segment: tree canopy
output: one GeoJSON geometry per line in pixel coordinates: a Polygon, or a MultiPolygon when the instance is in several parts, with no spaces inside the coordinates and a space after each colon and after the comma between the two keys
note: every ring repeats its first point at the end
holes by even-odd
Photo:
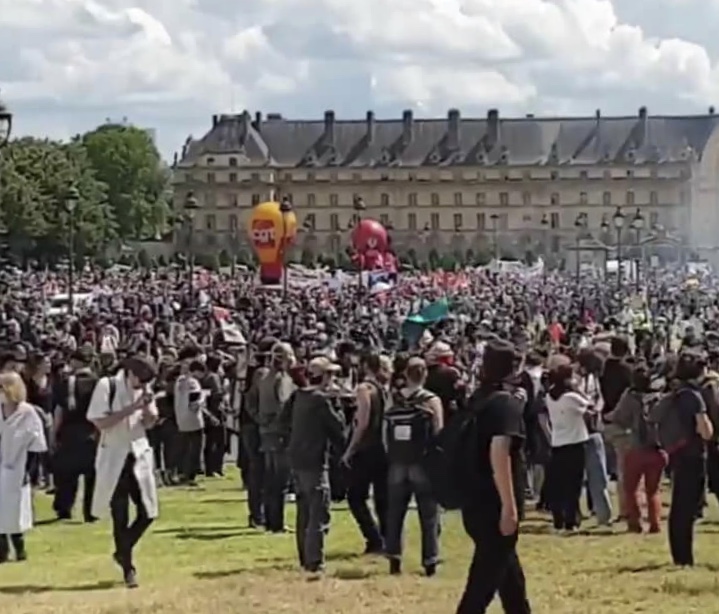
{"type": "Polygon", "coordinates": [[[29,138],[13,140],[0,152],[0,232],[6,251],[18,258],[58,259],[68,254],[71,223],[75,253],[82,256],[95,256],[103,252],[111,243],[146,238],[167,230],[168,214],[167,188],[169,181],[169,172],[147,132],[131,126],[108,124],[66,142],[29,138]]]}
{"type": "Polygon", "coordinates": [[[105,124],[79,138],[87,153],[88,159],[98,179],[107,186],[107,201],[113,213],[119,238],[126,239],[153,236],[164,229],[169,213],[167,194],[169,171],[163,164],[159,153],[149,133],[137,127],[121,124],[105,124]]]}

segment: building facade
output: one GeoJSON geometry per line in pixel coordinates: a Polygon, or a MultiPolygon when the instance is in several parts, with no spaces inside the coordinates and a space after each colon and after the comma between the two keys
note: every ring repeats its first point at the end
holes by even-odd
{"type": "MultiPolygon", "coordinates": [[[[645,107],[632,117],[604,117],[598,110],[593,118],[501,118],[497,110],[490,110],[485,118],[464,118],[453,108],[443,119],[418,119],[408,110],[397,120],[378,120],[371,111],[362,120],[338,120],[331,110],[320,121],[292,120],[273,114],[215,115],[208,133],[198,140],[188,138],[174,164],[174,206],[179,210],[191,195],[198,206],[193,217],[192,245],[197,252],[249,249],[246,227],[253,204],[289,196],[303,230],[296,248],[319,254],[336,253],[346,248],[357,196],[364,200],[363,216],[373,217],[389,227],[396,252],[426,255],[429,251],[463,253],[485,250],[522,257],[527,251],[560,259],[577,241],[578,234],[596,244],[614,246],[618,238],[612,221],[619,209],[627,221],[618,240],[626,245],[660,234],[713,260],[719,247],[719,118],[711,108],[705,116],[650,116],[645,107]],[[638,210],[644,222],[638,233],[629,227],[638,210]]],[[[177,248],[182,250],[186,233],[177,232],[177,248]]]]}

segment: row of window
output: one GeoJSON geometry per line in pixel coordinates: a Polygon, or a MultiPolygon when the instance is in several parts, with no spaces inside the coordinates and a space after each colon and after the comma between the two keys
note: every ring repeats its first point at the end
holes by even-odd
{"type": "MultiPolygon", "coordinates": [[[[490,215],[482,212],[475,215],[475,229],[482,231],[487,230],[508,230],[509,224],[509,218],[507,214],[496,214],[490,215]]],[[[431,230],[438,231],[442,229],[440,213],[431,213],[429,223],[420,229],[417,214],[409,213],[407,217],[407,229],[411,231],[420,230],[431,230]]],[[[357,223],[358,215],[353,215],[349,224],[343,228],[338,214],[330,214],[329,218],[331,231],[340,232],[347,230],[357,223]]],[[[553,211],[546,219],[545,226],[551,229],[561,229],[560,214],[553,211]]],[[[453,227],[455,231],[465,230],[465,214],[455,213],[453,217],[453,227]]],[[[308,214],[304,217],[303,226],[308,230],[316,230],[317,222],[315,214],[308,214]]],[[[205,229],[211,231],[217,230],[216,216],[208,213],[205,217],[205,229]]],[[[230,231],[237,231],[239,226],[237,215],[232,214],[228,218],[230,231]]],[[[649,212],[649,227],[651,228],[657,225],[659,221],[658,212],[649,212]]],[[[380,214],[379,219],[380,223],[389,228],[392,224],[389,214],[380,214]]],[[[521,220],[526,223],[530,223],[533,218],[529,215],[525,215],[521,220]]]]}
{"type": "MultiPolygon", "coordinates": [[[[595,172],[591,174],[586,170],[581,170],[576,174],[562,176],[558,170],[552,170],[549,174],[533,175],[531,170],[527,169],[510,174],[485,176],[482,171],[478,171],[473,178],[480,181],[493,178],[506,181],[547,180],[558,181],[562,179],[573,180],[603,180],[645,178],[657,179],[659,176],[657,168],[651,168],[648,175],[638,177],[633,169],[628,169],[619,173],[606,168],[600,174],[595,172]]],[[[419,181],[428,180],[426,173],[409,171],[400,177],[395,174],[383,173],[370,175],[360,172],[344,173],[340,174],[336,171],[330,171],[324,174],[311,171],[302,172],[302,177],[296,177],[303,181],[311,182],[319,180],[337,181],[343,179],[358,183],[372,180],[376,176],[379,181],[390,181],[394,178],[400,181],[419,181]]],[[[255,182],[275,180],[275,172],[263,173],[259,172],[243,173],[243,180],[249,180],[255,182]]],[[[467,169],[459,169],[450,175],[445,171],[442,178],[449,180],[469,180],[467,169]]],[[[213,170],[205,173],[207,183],[217,183],[217,175],[213,170]]],[[[283,172],[281,178],[282,182],[292,182],[296,178],[291,172],[283,172]]],[[[228,175],[228,183],[237,183],[240,178],[237,172],[231,171],[228,175]]],[[[238,167],[238,158],[230,157],[228,161],[228,166],[234,168],[238,167]]],[[[192,181],[195,176],[191,171],[185,174],[186,181],[192,181]]],[[[212,166],[215,162],[214,158],[207,158],[207,165],[212,166]]]]}
{"type": "MultiPolygon", "coordinates": [[[[635,192],[630,190],[625,193],[623,202],[617,202],[616,196],[610,191],[603,191],[601,205],[606,206],[615,206],[619,205],[634,206],[641,204],[655,206],[660,204],[658,192],[650,191],[648,203],[641,203],[637,198],[635,192]]],[[[573,198],[567,200],[566,192],[563,199],[559,192],[550,194],[549,204],[553,206],[564,204],[590,205],[590,201],[588,192],[579,192],[577,201],[573,198]]],[[[453,206],[462,206],[471,204],[466,200],[466,194],[457,191],[453,196],[453,206]]],[[[508,206],[519,203],[515,203],[508,192],[499,192],[499,206],[508,206]]],[[[241,206],[238,194],[227,194],[226,206],[235,208],[241,206]]],[[[316,193],[308,193],[304,204],[311,209],[319,205],[316,193]]],[[[407,198],[407,206],[416,207],[420,205],[420,199],[418,193],[408,193],[407,198]]],[[[386,207],[392,207],[394,203],[389,193],[381,193],[379,206],[386,207]]],[[[521,198],[521,206],[530,206],[537,204],[533,200],[531,192],[523,192],[521,198]]],[[[326,201],[330,207],[340,207],[340,194],[330,193],[326,201]]],[[[486,192],[479,192],[474,195],[474,205],[483,206],[487,204],[486,192]]],[[[208,193],[205,198],[206,205],[210,207],[218,206],[217,196],[213,193],[208,193]]],[[[429,199],[429,205],[440,207],[442,202],[439,193],[431,193],[429,199]]],[[[264,199],[261,194],[256,193],[251,195],[251,206],[259,204],[264,199]]],[[[686,197],[684,192],[680,192],[680,204],[686,204],[686,197]]],[[[293,196],[290,192],[282,194],[294,202],[293,196]]],[[[423,197],[422,205],[428,200],[423,197]]]]}

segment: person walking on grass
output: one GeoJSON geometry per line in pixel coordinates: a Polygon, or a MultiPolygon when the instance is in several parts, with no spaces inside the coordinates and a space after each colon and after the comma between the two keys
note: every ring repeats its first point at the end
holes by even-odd
{"type": "Polygon", "coordinates": [[[112,519],[114,546],[113,560],[121,567],[126,586],[131,589],[138,586],[133,558],[133,551],[139,540],[159,513],[153,454],[146,431],[156,423],[158,414],[150,384],[155,377],[155,368],[144,357],[133,357],[125,360],[123,367],[117,375],[98,380],[88,411],[88,418],[101,433],[96,460],[96,485],[92,504],[93,515],[99,518],[106,516],[109,507],[112,519]],[[129,518],[129,501],[136,506],[136,518],[131,524],[129,518]]]}

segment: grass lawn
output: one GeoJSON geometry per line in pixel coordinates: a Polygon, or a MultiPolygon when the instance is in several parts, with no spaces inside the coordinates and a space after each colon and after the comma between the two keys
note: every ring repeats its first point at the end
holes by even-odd
{"type": "MultiPolygon", "coordinates": [[[[28,535],[29,562],[21,564],[8,563],[0,568],[0,612],[11,614],[191,614],[247,612],[253,614],[349,614],[372,613],[452,614],[464,584],[471,547],[455,514],[446,515],[442,540],[444,564],[435,578],[427,579],[420,574],[416,512],[408,516],[408,550],[403,577],[388,577],[386,560],[356,556],[363,544],[344,505],[335,510],[328,545],[328,573],[322,580],[310,582],[296,568],[293,536],[272,536],[246,528],[246,508],[235,478],[207,482],[205,491],[163,490],[161,516],[139,547],[137,558],[141,587],[133,592],[123,588],[111,559],[110,526],[105,522],[90,526],[72,522],[41,525],[28,535]]],[[[534,515],[526,522],[520,544],[535,614],[600,614],[716,612],[719,589],[719,528],[716,504],[712,503],[706,520],[698,526],[697,560],[702,564],[692,570],[676,570],[668,565],[667,535],[600,534],[591,530],[569,538],[550,535],[547,518],[534,515]]],[[[49,497],[38,494],[37,499],[38,520],[50,520],[49,497]]],[[[498,604],[489,611],[502,612],[498,604]]]]}

